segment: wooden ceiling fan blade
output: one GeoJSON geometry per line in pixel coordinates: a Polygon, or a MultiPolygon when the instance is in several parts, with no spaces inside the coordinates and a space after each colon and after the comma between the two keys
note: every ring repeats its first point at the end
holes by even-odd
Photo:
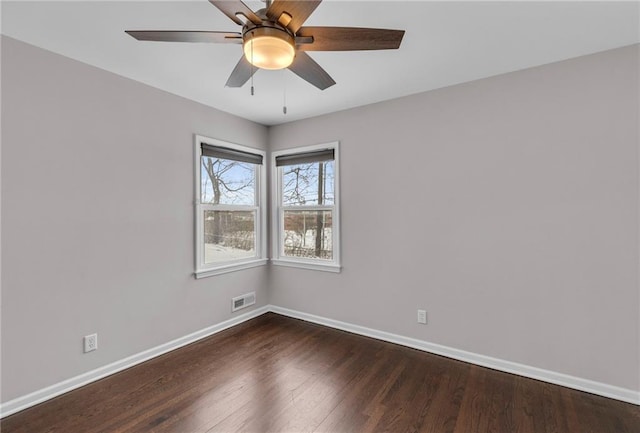
{"type": "Polygon", "coordinates": [[[241,14],[254,24],[261,24],[262,20],[245,4],[240,0],[209,0],[211,3],[237,24],[241,26],[245,24],[236,14],[241,14]]]}
{"type": "Polygon", "coordinates": [[[257,68],[251,65],[246,59],[244,55],[243,55],[235,67],[227,81],[226,84],[227,87],[242,87],[251,77],[255,72],[257,68]]]}
{"type": "Polygon", "coordinates": [[[303,79],[312,84],[321,90],[325,90],[326,88],[330,87],[336,83],[327,72],[306,53],[298,51],[293,62],[289,67],[289,69],[303,79]]]}
{"type": "Polygon", "coordinates": [[[242,44],[242,34],[234,32],[210,31],[169,31],[127,30],[125,32],[134,38],[141,41],[185,42],[222,43],[233,43],[242,44]]]}
{"type": "Polygon", "coordinates": [[[274,0],[266,12],[268,18],[274,21],[279,22],[295,34],[298,30],[318,6],[321,2],[321,0],[274,0]],[[288,15],[290,19],[281,20],[283,13],[288,15]]]}
{"type": "Polygon", "coordinates": [[[303,43],[298,46],[298,49],[304,51],[336,51],[369,50],[398,49],[402,41],[405,31],[401,30],[378,29],[372,28],[336,27],[301,27],[297,33],[296,37],[313,37],[313,42],[308,44],[303,43]]]}

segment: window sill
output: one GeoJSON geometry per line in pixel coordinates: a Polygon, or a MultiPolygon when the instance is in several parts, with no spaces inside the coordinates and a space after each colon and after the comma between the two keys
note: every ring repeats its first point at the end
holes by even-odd
{"type": "Polygon", "coordinates": [[[336,273],[341,273],[341,266],[334,264],[315,263],[278,259],[271,259],[271,262],[273,265],[300,268],[304,269],[322,271],[336,273]]]}
{"type": "Polygon", "coordinates": [[[266,265],[268,261],[265,259],[259,259],[246,262],[224,265],[213,269],[199,270],[194,273],[195,278],[199,279],[222,274],[266,265]]]}

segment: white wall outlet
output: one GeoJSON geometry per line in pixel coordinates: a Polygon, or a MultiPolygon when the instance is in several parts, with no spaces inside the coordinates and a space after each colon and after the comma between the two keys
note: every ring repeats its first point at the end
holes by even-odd
{"type": "Polygon", "coordinates": [[[417,313],[417,319],[418,323],[422,324],[426,324],[427,322],[427,314],[426,310],[418,310],[417,313]]]}
{"type": "Polygon", "coordinates": [[[90,352],[96,350],[98,347],[97,334],[92,334],[84,337],[84,353],[90,352]]]}

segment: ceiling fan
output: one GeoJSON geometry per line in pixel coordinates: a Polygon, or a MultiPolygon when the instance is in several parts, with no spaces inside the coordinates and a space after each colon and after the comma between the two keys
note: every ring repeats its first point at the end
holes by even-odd
{"type": "Polygon", "coordinates": [[[395,49],[399,48],[404,34],[404,30],[397,30],[345,27],[303,27],[302,25],[321,2],[321,0],[264,0],[266,7],[254,12],[240,0],[208,0],[234,22],[242,27],[242,32],[206,31],[129,30],[125,32],[138,40],[145,41],[227,43],[243,45],[244,54],[232,72],[226,84],[229,87],[242,87],[252,76],[257,68],[274,70],[287,68],[322,91],[336,83],[329,74],[308,55],[305,51],[341,51],[395,49]]]}

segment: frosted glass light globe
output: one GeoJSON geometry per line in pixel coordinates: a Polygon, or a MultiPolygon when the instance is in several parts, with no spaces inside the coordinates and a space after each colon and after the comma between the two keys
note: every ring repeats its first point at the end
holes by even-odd
{"type": "Polygon", "coordinates": [[[243,48],[246,59],[251,63],[258,68],[272,70],[284,69],[291,65],[294,59],[295,53],[293,38],[285,32],[277,29],[269,28],[260,28],[251,31],[248,37],[245,37],[243,48]]]}

